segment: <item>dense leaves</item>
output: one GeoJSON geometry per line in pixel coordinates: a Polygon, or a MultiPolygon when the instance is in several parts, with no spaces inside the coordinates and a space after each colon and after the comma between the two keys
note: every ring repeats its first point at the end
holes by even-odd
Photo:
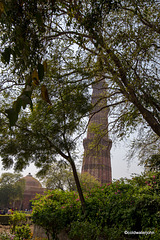
{"type": "MultiPolygon", "coordinates": [[[[160,14],[158,1],[88,1],[72,1],[68,0],[44,1],[38,0],[12,1],[2,1],[0,7],[0,24],[1,66],[1,83],[0,87],[1,99],[1,154],[4,167],[10,167],[15,160],[15,169],[21,169],[34,160],[37,167],[45,168],[59,155],[74,165],[73,160],[70,154],[75,148],[74,134],[78,134],[79,127],[82,123],[81,119],[90,111],[89,87],[97,81],[106,79],[107,85],[106,107],[110,107],[110,129],[121,139],[138,129],[140,137],[150,141],[150,131],[152,135],[152,140],[158,141],[160,136],[159,75],[159,36],[160,30],[159,22],[160,14]],[[12,130],[7,129],[8,118],[12,130]],[[39,100],[40,94],[43,99],[43,103],[39,100]],[[32,110],[32,114],[28,109],[28,104],[32,110]]],[[[153,141],[149,148],[156,148],[156,154],[159,154],[159,146],[153,141]]],[[[145,148],[141,143],[140,149],[145,148]]]]}
{"type": "MultiPolygon", "coordinates": [[[[140,233],[136,235],[137,239],[158,239],[160,235],[158,228],[160,222],[160,218],[159,214],[160,206],[159,192],[160,186],[160,174],[155,172],[150,172],[145,175],[136,176],[131,179],[122,179],[102,187],[97,188],[93,188],[85,194],[86,204],[87,205],[85,219],[82,214],[78,196],[76,193],[72,192],[57,191],[57,190],[49,192],[44,196],[38,196],[33,202],[33,221],[44,228],[49,233],[54,237],[63,229],[67,231],[71,239],[99,239],[100,237],[103,239],[125,239],[127,232],[148,232],[148,234],[144,235],[140,233]]],[[[135,234],[130,234],[130,237],[135,237],[135,234]]]]}
{"type": "Polygon", "coordinates": [[[34,206],[32,218],[35,223],[40,226],[44,228],[47,232],[51,234],[54,240],[55,235],[65,228],[65,226],[75,219],[76,215],[77,215],[80,208],[81,207],[78,195],[73,192],[65,192],[60,190],[56,190],[52,192],[48,192],[48,194],[42,197],[38,196],[36,197],[38,198],[33,201],[34,206]]]}
{"type": "MultiPolygon", "coordinates": [[[[48,71],[45,77],[46,85],[42,84],[41,86],[41,90],[36,87],[34,94],[36,98],[34,102],[32,114],[27,108],[20,117],[15,127],[10,130],[8,128],[4,117],[1,118],[1,153],[2,161],[5,167],[12,166],[15,161],[15,170],[21,170],[31,162],[35,162],[35,166],[45,168],[49,164],[59,155],[62,157],[68,158],[68,151],[73,151],[75,149],[76,143],[75,139],[76,135],[83,125],[81,119],[90,112],[91,106],[88,100],[89,98],[88,91],[86,88],[86,84],[85,79],[82,83],[72,81],[68,76],[57,75],[56,70],[61,67],[55,63],[54,67],[48,67],[48,71]],[[42,97],[45,101],[40,100],[42,97]],[[51,106],[48,105],[49,102],[51,106]]],[[[32,85],[33,81],[39,81],[38,71],[34,70],[30,80],[30,76],[26,77],[28,81],[25,89],[15,102],[14,105],[20,112],[21,105],[18,104],[22,96],[30,97],[31,92],[33,89],[32,85]]],[[[14,119],[12,114],[9,122],[13,123],[14,119]]],[[[7,109],[8,114],[14,109],[7,109]]],[[[43,68],[46,69],[46,63],[44,62],[43,68]]],[[[74,73],[73,76],[76,80],[77,77],[74,73]]],[[[24,104],[23,100],[20,104],[24,104]]]]}
{"type": "Polygon", "coordinates": [[[50,91],[47,96],[50,96],[50,107],[48,104],[49,99],[47,99],[46,94],[42,98],[46,101],[42,101],[38,96],[34,107],[32,113],[26,112],[18,121],[15,128],[9,130],[6,125],[1,126],[1,154],[3,166],[6,168],[14,165],[14,170],[21,170],[32,162],[34,162],[35,166],[41,169],[41,173],[44,173],[54,161],[60,157],[71,164],[73,173],[76,177],[76,181],[79,182],[74,161],[74,153],[77,141],[76,135],[81,128],[82,131],[83,127],[82,118],[89,113],[91,106],[88,100],[88,92],[85,87],[86,83],[81,84],[70,81],[67,77],[57,79],[57,83],[49,80],[53,77],[51,76],[48,77],[47,87],[50,91]]]}
{"type": "Polygon", "coordinates": [[[0,182],[0,208],[2,209],[6,208],[11,207],[14,201],[17,200],[21,200],[23,196],[23,193],[25,184],[23,180],[19,181],[22,176],[20,174],[4,173],[1,175],[0,182]]]}
{"type": "MultiPolygon", "coordinates": [[[[69,75],[74,71],[78,73],[79,83],[84,76],[100,77],[102,76],[106,78],[108,83],[108,105],[111,107],[111,111],[114,122],[111,126],[120,138],[133,131],[142,123],[142,128],[150,126],[153,131],[156,135],[160,136],[159,115],[159,73],[158,69],[159,53],[159,5],[157,1],[123,1],[73,1],[44,1],[38,0],[34,1],[2,1],[1,8],[1,17],[2,61],[11,66],[10,70],[16,78],[16,82],[25,84],[25,74],[32,73],[37,69],[39,79],[46,87],[46,81],[44,78],[44,66],[43,62],[46,58],[51,59],[54,57],[59,64],[59,55],[62,55],[65,64],[63,69],[69,75]],[[73,58],[66,54],[66,49],[76,49],[73,58]],[[98,57],[99,63],[95,64],[98,57]],[[62,51],[61,43],[64,47],[62,51]],[[80,63],[82,68],[78,68],[80,63]]],[[[19,114],[20,113],[11,106],[7,112],[10,121],[10,125],[15,125],[19,114]]],[[[23,106],[29,104],[32,109],[31,100],[22,95],[23,106]]],[[[57,74],[61,75],[62,71],[57,70],[57,74]]],[[[49,104],[51,100],[47,100],[49,104]]]]}
{"type": "Polygon", "coordinates": [[[148,169],[155,171],[160,171],[160,155],[152,155],[150,158],[145,161],[145,167],[148,169]]]}
{"type": "MultiPolygon", "coordinates": [[[[91,38],[92,48],[97,48],[102,50],[101,54],[93,50],[93,54],[101,56],[105,63],[103,69],[106,74],[105,64],[107,64],[110,75],[116,74],[118,79],[114,79],[121,89],[124,95],[129,94],[132,102],[131,89],[137,94],[136,89],[132,83],[135,77],[136,77],[136,85],[141,93],[141,97],[144,97],[144,101],[151,101],[147,98],[146,91],[143,93],[142,84],[138,83],[142,77],[144,69],[149,69],[147,65],[145,67],[140,64],[147,61],[152,62],[154,56],[158,57],[157,52],[158,46],[156,40],[158,40],[158,21],[156,24],[156,19],[158,19],[158,6],[156,2],[154,7],[154,1],[145,1],[139,5],[134,1],[128,1],[124,2],[118,1],[74,1],[76,3],[56,1],[31,1],[19,2],[10,1],[4,3],[5,14],[1,17],[2,29],[5,30],[2,37],[4,46],[8,39],[11,45],[15,45],[18,50],[20,55],[19,59],[24,60],[24,55],[26,60],[26,64],[17,65],[17,69],[26,68],[31,67],[32,70],[37,66],[42,69],[41,58],[45,58],[46,51],[50,52],[47,47],[52,45],[55,39],[62,35],[68,36],[68,27],[70,27],[70,36],[72,41],[77,43],[82,47],[83,43],[87,45],[86,38],[91,38]],[[70,17],[70,25],[66,26],[67,17],[70,17]],[[119,82],[127,88],[125,91],[120,87],[119,82]],[[82,43],[76,42],[78,35],[81,39],[82,43]],[[152,24],[150,21],[153,14],[155,18],[152,24]],[[125,69],[126,73],[124,76],[126,79],[121,78],[125,69]],[[106,61],[105,56],[109,56],[109,62],[106,61]],[[143,30],[143,41],[140,35],[143,30]],[[64,23],[62,28],[60,20],[64,23]],[[128,76],[132,77],[130,82],[128,76]],[[137,72],[140,68],[143,71],[137,72]],[[120,69],[120,64],[124,67],[120,69]],[[5,33],[9,30],[9,34],[5,33]],[[103,51],[105,54],[101,55],[103,51]],[[37,46],[35,43],[37,40],[37,46]],[[31,63],[27,62],[31,60],[31,63]],[[148,35],[150,35],[150,40],[148,35]]],[[[11,46],[6,46],[3,54],[6,62],[9,62],[10,56],[13,50],[11,46]]],[[[152,94],[152,104],[159,104],[152,94]]],[[[151,77],[147,72],[146,77],[151,77]]],[[[15,64],[18,61],[15,57],[15,64]]],[[[43,76],[43,70],[41,77],[43,76]]]]}

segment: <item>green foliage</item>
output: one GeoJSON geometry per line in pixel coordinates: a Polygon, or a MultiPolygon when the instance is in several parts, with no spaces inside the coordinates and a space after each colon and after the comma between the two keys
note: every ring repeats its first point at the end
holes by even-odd
{"type": "MultiPolygon", "coordinates": [[[[91,110],[91,105],[88,100],[88,92],[85,81],[80,83],[72,81],[68,76],[63,77],[59,76],[54,76],[52,73],[52,68],[49,68],[48,74],[46,82],[47,82],[46,89],[49,89],[49,94],[51,101],[49,106],[43,101],[39,100],[35,103],[33,112],[24,114],[19,120],[16,127],[8,131],[6,126],[2,128],[2,136],[1,142],[4,142],[1,146],[1,154],[4,167],[11,167],[15,162],[14,169],[17,170],[21,170],[31,162],[35,163],[36,167],[40,168],[43,174],[55,160],[57,156],[60,156],[73,166],[74,164],[74,160],[72,156],[74,152],[78,138],[75,139],[75,134],[78,134],[78,131],[82,130],[84,126],[83,125],[82,118],[91,110]],[[6,139],[6,130],[8,134],[6,139]],[[54,81],[50,80],[55,77],[54,81]],[[72,104],[73,108],[69,108],[72,104]]],[[[34,70],[34,75],[31,76],[38,81],[38,72],[34,70]]],[[[74,176],[77,175],[75,167],[74,168],[74,176]]],[[[76,181],[78,182],[78,178],[77,176],[76,181]]],[[[59,68],[64,67],[60,65],[59,68]]],[[[45,86],[42,84],[41,88],[45,86]]],[[[28,84],[26,88],[27,90],[28,84]]]]}
{"type": "Polygon", "coordinates": [[[51,165],[48,170],[43,176],[41,173],[40,179],[44,181],[43,182],[45,186],[48,190],[51,190],[58,189],[71,191],[76,190],[76,186],[73,175],[71,167],[66,162],[58,161],[60,162],[56,162],[51,165]]]}
{"type": "MultiPolygon", "coordinates": [[[[73,82],[67,77],[54,76],[50,67],[48,71],[47,85],[48,93],[50,97],[52,105],[50,107],[44,102],[38,99],[33,108],[33,112],[24,113],[19,120],[16,127],[9,131],[6,122],[1,128],[2,137],[1,140],[1,152],[2,162],[4,163],[4,167],[11,167],[15,161],[15,170],[21,170],[30,162],[34,161],[36,166],[40,168],[43,167],[45,168],[53,162],[57,155],[61,155],[61,158],[68,154],[68,149],[72,153],[76,145],[75,134],[78,134],[78,131],[83,129],[82,118],[88,113],[91,108],[89,101],[88,91],[85,87],[86,83],[73,82]],[[73,105],[73,108],[69,107],[73,105]]],[[[30,96],[30,92],[25,92],[26,96],[30,96]]],[[[35,95],[38,97],[39,92],[35,95]]],[[[14,118],[10,118],[14,121],[14,118]]],[[[16,102],[17,105],[18,98],[16,102]]]]}
{"type": "MultiPolygon", "coordinates": [[[[125,239],[128,235],[125,234],[125,231],[130,232],[136,231],[137,232],[154,232],[154,234],[144,235],[138,233],[138,239],[158,239],[160,235],[159,229],[160,217],[159,213],[160,209],[160,198],[159,194],[160,184],[160,173],[156,172],[151,172],[139,176],[135,176],[131,179],[122,179],[101,187],[92,188],[91,191],[85,194],[86,204],[86,210],[83,216],[77,195],[73,192],[56,191],[49,192],[33,201],[33,213],[32,217],[34,222],[38,225],[42,226],[45,230],[53,236],[53,239],[58,232],[65,228],[71,239],[86,240],[91,239],[95,240],[100,238],[104,239],[113,240],[125,239]]],[[[130,234],[129,237],[135,237],[135,234],[130,234]]]]}
{"type": "Polygon", "coordinates": [[[10,227],[10,232],[11,233],[7,232],[0,233],[0,239],[3,240],[12,240],[10,239],[18,240],[22,240],[27,239],[25,240],[30,240],[32,239],[32,235],[31,230],[29,226],[29,224],[27,224],[27,218],[25,213],[14,211],[14,213],[8,217],[10,217],[10,223],[11,229],[10,227]]]}
{"type": "Polygon", "coordinates": [[[15,228],[15,232],[14,230],[15,238],[15,239],[19,240],[28,239],[26,240],[31,240],[32,238],[31,230],[28,224],[20,226],[16,226],[15,228]]]}
{"type": "Polygon", "coordinates": [[[43,81],[44,73],[44,65],[39,63],[38,66],[38,76],[41,82],[42,79],[43,81]]]}
{"type": "Polygon", "coordinates": [[[15,126],[16,122],[17,122],[19,113],[20,113],[21,108],[22,106],[24,110],[29,103],[31,110],[33,110],[33,104],[31,98],[32,93],[33,89],[30,84],[29,86],[28,83],[23,90],[21,94],[13,104],[12,108],[6,109],[5,111],[7,115],[8,119],[9,117],[10,127],[15,126]]]}
{"type": "Polygon", "coordinates": [[[71,223],[71,229],[69,233],[69,235],[70,239],[77,240],[90,240],[95,239],[95,236],[99,236],[100,230],[100,229],[96,223],[97,222],[91,221],[93,222],[90,222],[86,220],[85,220],[82,222],[76,221],[71,223]]]}
{"type": "Polygon", "coordinates": [[[19,179],[23,176],[21,174],[9,173],[4,173],[1,175],[0,182],[0,194],[1,198],[0,199],[0,207],[2,208],[6,208],[10,207],[10,204],[14,202],[12,201],[19,199],[19,200],[22,198],[25,185],[25,182],[22,180],[19,179]]]}
{"type": "Polygon", "coordinates": [[[6,47],[3,53],[2,54],[2,62],[9,64],[11,52],[11,48],[10,47],[6,47]]]}
{"type": "Polygon", "coordinates": [[[36,199],[32,201],[33,207],[32,219],[34,223],[42,227],[46,230],[46,233],[50,233],[51,234],[53,238],[71,222],[75,219],[78,213],[81,208],[80,200],[79,199],[78,194],[77,194],[73,192],[66,192],[59,190],[53,190],[55,191],[50,191],[46,194],[43,196],[37,196],[37,199],[36,199]]]}
{"type": "Polygon", "coordinates": [[[25,225],[27,221],[27,219],[25,213],[14,211],[14,212],[10,217],[11,231],[12,232],[14,233],[16,231],[16,227],[19,226],[25,225]]]}
{"type": "Polygon", "coordinates": [[[118,137],[122,138],[136,130],[140,126],[142,131],[140,135],[149,139],[146,129],[149,125],[156,137],[160,136],[159,95],[159,32],[159,8],[158,1],[111,1],[84,1],[46,1],[37,0],[33,1],[17,1],[11,0],[0,2],[0,27],[1,32],[0,41],[2,57],[1,86],[2,101],[0,110],[2,114],[0,149],[3,164],[6,168],[12,166],[15,161],[15,169],[20,170],[33,161],[42,170],[47,169],[56,156],[61,154],[67,161],[75,149],[74,133],[78,135],[79,126],[83,125],[81,120],[90,110],[89,98],[87,90],[89,86],[102,78],[107,78],[107,104],[111,110],[112,118],[110,127],[118,137]],[[45,72],[43,61],[49,59],[49,71],[45,72]],[[32,103],[35,108],[32,115],[28,110],[19,111],[29,105],[33,111],[32,103]],[[44,105],[39,100],[40,94],[44,97],[44,105]],[[8,119],[13,131],[8,131],[8,119]],[[36,71],[38,78],[31,75],[36,71]],[[40,91],[45,86],[46,92],[40,91]],[[25,78],[29,74],[30,80],[25,78]]]}
{"type": "Polygon", "coordinates": [[[102,78],[106,78],[107,84],[107,105],[111,108],[111,128],[120,139],[134,131],[140,126],[148,140],[148,133],[145,128],[151,127],[156,137],[160,135],[159,102],[159,67],[158,63],[159,53],[159,7],[157,1],[110,1],[84,1],[46,1],[37,0],[33,1],[12,1],[2,1],[0,5],[0,27],[1,32],[0,41],[2,57],[1,85],[2,101],[1,105],[2,119],[1,130],[2,134],[1,147],[1,156],[5,167],[12,166],[15,159],[15,169],[22,169],[34,159],[37,166],[47,168],[58,152],[67,159],[66,151],[75,149],[75,143],[72,138],[74,133],[78,134],[79,126],[83,123],[79,120],[88,113],[90,109],[89,104],[88,87],[102,78]],[[43,96],[45,100],[45,107],[40,103],[39,98],[43,86],[46,86],[46,91],[48,98],[43,96]],[[19,111],[28,106],[33,110],[32,103],[36,109],[32,116],[28,110],[19,111]],[[8,119],[11,126],[14,132],[7,131],[8,119]],[[49,69],[47,72],[44,63],[47,57],[49,69]],[[54,151],[49,152],[50,145],[54,146],[54,151]],[[25,148],[24,139],[20,135],[25,136],[27,140],[25,148]],[[45,149],[45,154],[40,154],[40,149],[45,149]],[[14,151],[10,153],[9,146],[12,146],[14,151]],[[13,135],[17,140],[14,145],[13,135]],[[49,109],[46,102],[51,104],[49,109]],[[38,77],[32,76],[36,72],[38,77]],[[49,131],[50,137],[46,139],[49,131]]]}
{"type": "Polygon", "coordinates": [[[10,217],[11,233],[13,233],[15,237],[14,239],[17,240],[21,240],[25,239],[29,240],[32,239],[31,229],[30,228],[28,224],[27,223],[27,218],[25,213],[14,211],[14,212],[10,217]]]}
{"type": "Polygon", "coordinates": [[[4,186],[8,184],[12,184],[17,183],[17,181],[23,176],[20,174],[15,173],[11,173],[7,172],[9,173],[2,173],[2,174],[0,178],[0,186],[4,186]]]}
{"type": "Polygon", "coordinates": [[[8,108],[10,109],[6,109],[6,112],[8,116],[10,123],[10,127],[15,125],[15,124],[18,119],[18,113],[16,112],[17,111],[12,108],[8,108]]]}
{"type": "MultiPolygon", "coordinates": [[[[43,182],[45,186],[48,190],[60,189],[64,191],[66,190],[70,191],[74,191],[76,190],[76,186],[73,175],[71,167],[66,162],[61,161],[53,163],[45,173],[43,176],[41,171],[40,174],[40,176],[38,175],[41,181],[43,181],[43,182]]],[[[88,173],[86,173],[82,174],[78,173],[79,178],[83,192],[87,192],[91,190],[93,187],[100,186],[100,182],[88,173]]]]}
{"type": "MultiPolygon", "coordinates": [[[[55,59],[58,63],[63,65],[66,75],[70,75],[73,81],[77,81],[78,76],[79,82],[87,76],[98,77],[102,75],[107,76],[109,95],[109,104],[115,109],[114,113],[121,112],[116,119],[114,128],[120,138],[124,136],[126,132],[132,132],[141,123],[146,122],[159,137],[159,85],[158,81],[159,77],[158,67],[159,49],[159,10],[159,6],[157,1],[121,1],[115,0],[85,1],[85,0],[73,2],[69,1],[40,1],[42,0],[17,2],[12,1],[2,1],[0,10],[1,36],[2,61],[10,66],[10,70],[14,75],[15,82],[25,84],[25,74],[33,73],[34,69],[38,70],[39,79],[45,84],[47,79],[44,75],[44,66],[42,63],[46,57],[49,59],[55,59]],[[72,52],[75,45],[79,49],[74,52],[73,57],[66,54],[69,48],[72,52]],[[99,64],[94,64],[97,58],[99,59],[99,64]],[[76,73],[76,78],[73,77],[73,72],[76,73]]],[[[12,106],[7,113],[11,123],[12,127],[17,121],[17,113],[12,106]]],[[[55,68],[56,76],[64,76],[62,69],[55,68]]],[[[26,99],[23,104],[31,104],[30,99],[26,99]]],[[[55,64],[52,62],[53,69],[55,64]]],[[[87,88],[90,83],[88,80],[87,88]]]]}
{"type": "Polygon", "coordinates": [[[145,161],[145,167],[151,170],[156,171],[156,170],[159,171],[160,169],[160,153],[159,155],[157,154],[158,155],[153,155],[148,159],[145,161]]]}
{"type": "Polygon", "coordinates": [[[87,193],[88,192],[90,192],[92,188],[100,187],[101,184],[100,183],[96,178],[89,174],[89,173],[86,172],[80,175],[80,180],[82,188],[83,191],[87,193]]]}

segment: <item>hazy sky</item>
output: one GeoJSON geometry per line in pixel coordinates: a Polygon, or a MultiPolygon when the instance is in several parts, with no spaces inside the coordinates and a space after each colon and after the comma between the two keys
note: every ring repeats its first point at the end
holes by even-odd
{"type": "MultiPolygon", "coordinates": [[[[140,174],[142,171],[143,173],[143,167],[139,166],[138,165],[138,159],[134,159],[134,161],[131,161],[130,166],[128,166],[128,163],[125,157],[127,152],[126,145],[125,147],[125,142],[122,142],[115,147],[113,143],[113,145],[111,151],[111,156],[112,174],[112,179],[118,179],[123,177],[130,178],[132,173],[135,173],[140,174]]],[[[30,165],[30,166],[25,169],[22,173],[25,176],[29,174],[27,173],[31,173],[34,178],[37,171],[37,170],[33,164],[30,165]]],[[[12,172],[14,171],[10,169],[7,171],[2,170],[2,165],[0,161],[0,175],[4,172],[12,172]]]]}
{"type": "Polygon", "coordinates": [[[139,174],[144,171],[144,168],[142,166],[138,166],[138,159],[136,158],[133,160],[128,164],[128,161],[126,160],[126,156],[128,149],[126,149],[125,144],[125,142],[122,142],[122,143],[115,147],[114,145],[112,146],[111,153],[112,174],[112,179],[118,179],[122,177],[130,178],[133,173],[139,174]]]}

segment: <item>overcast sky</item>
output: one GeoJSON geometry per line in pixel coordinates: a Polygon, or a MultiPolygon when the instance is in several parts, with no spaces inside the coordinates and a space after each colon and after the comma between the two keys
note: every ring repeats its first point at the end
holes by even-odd
{"type": "MultiPolygon", "coordinates": [[[[120,144],[117,144],[117,146],[112,145],[111,154],[112,175],[112,179],[118,179],[123,177],[130,178],[132,173],[141,174],[139,173],[143,172],[143,167],[139,166],[138,165],[138,159],[136,158],[132,161],[130,162],[129,167],[125,156],[126,156],[127,151],[125,142],[121,142],[120,144]]],[[[29,175],[27,174],[30,173],[35,177],[36,172],[37,174],[37,170],[33,164],[32,164],[28,167],[22,172],[23,176],[29,175]]],[[[0,161],[0,175],[4,172],[12,172],[14,171],[10,169],[7,171],[5,171],[2,169],[2,165],[0,161]]]]}

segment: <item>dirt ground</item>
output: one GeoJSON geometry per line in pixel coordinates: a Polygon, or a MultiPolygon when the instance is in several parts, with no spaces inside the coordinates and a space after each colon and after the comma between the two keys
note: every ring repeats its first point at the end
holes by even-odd
{"type": "Polygon", "coordinates": [[[5,231],[9,232],[10,230],[10,226],[8,225],[0,225],[0,233],[4,231],[5,231]]]}

